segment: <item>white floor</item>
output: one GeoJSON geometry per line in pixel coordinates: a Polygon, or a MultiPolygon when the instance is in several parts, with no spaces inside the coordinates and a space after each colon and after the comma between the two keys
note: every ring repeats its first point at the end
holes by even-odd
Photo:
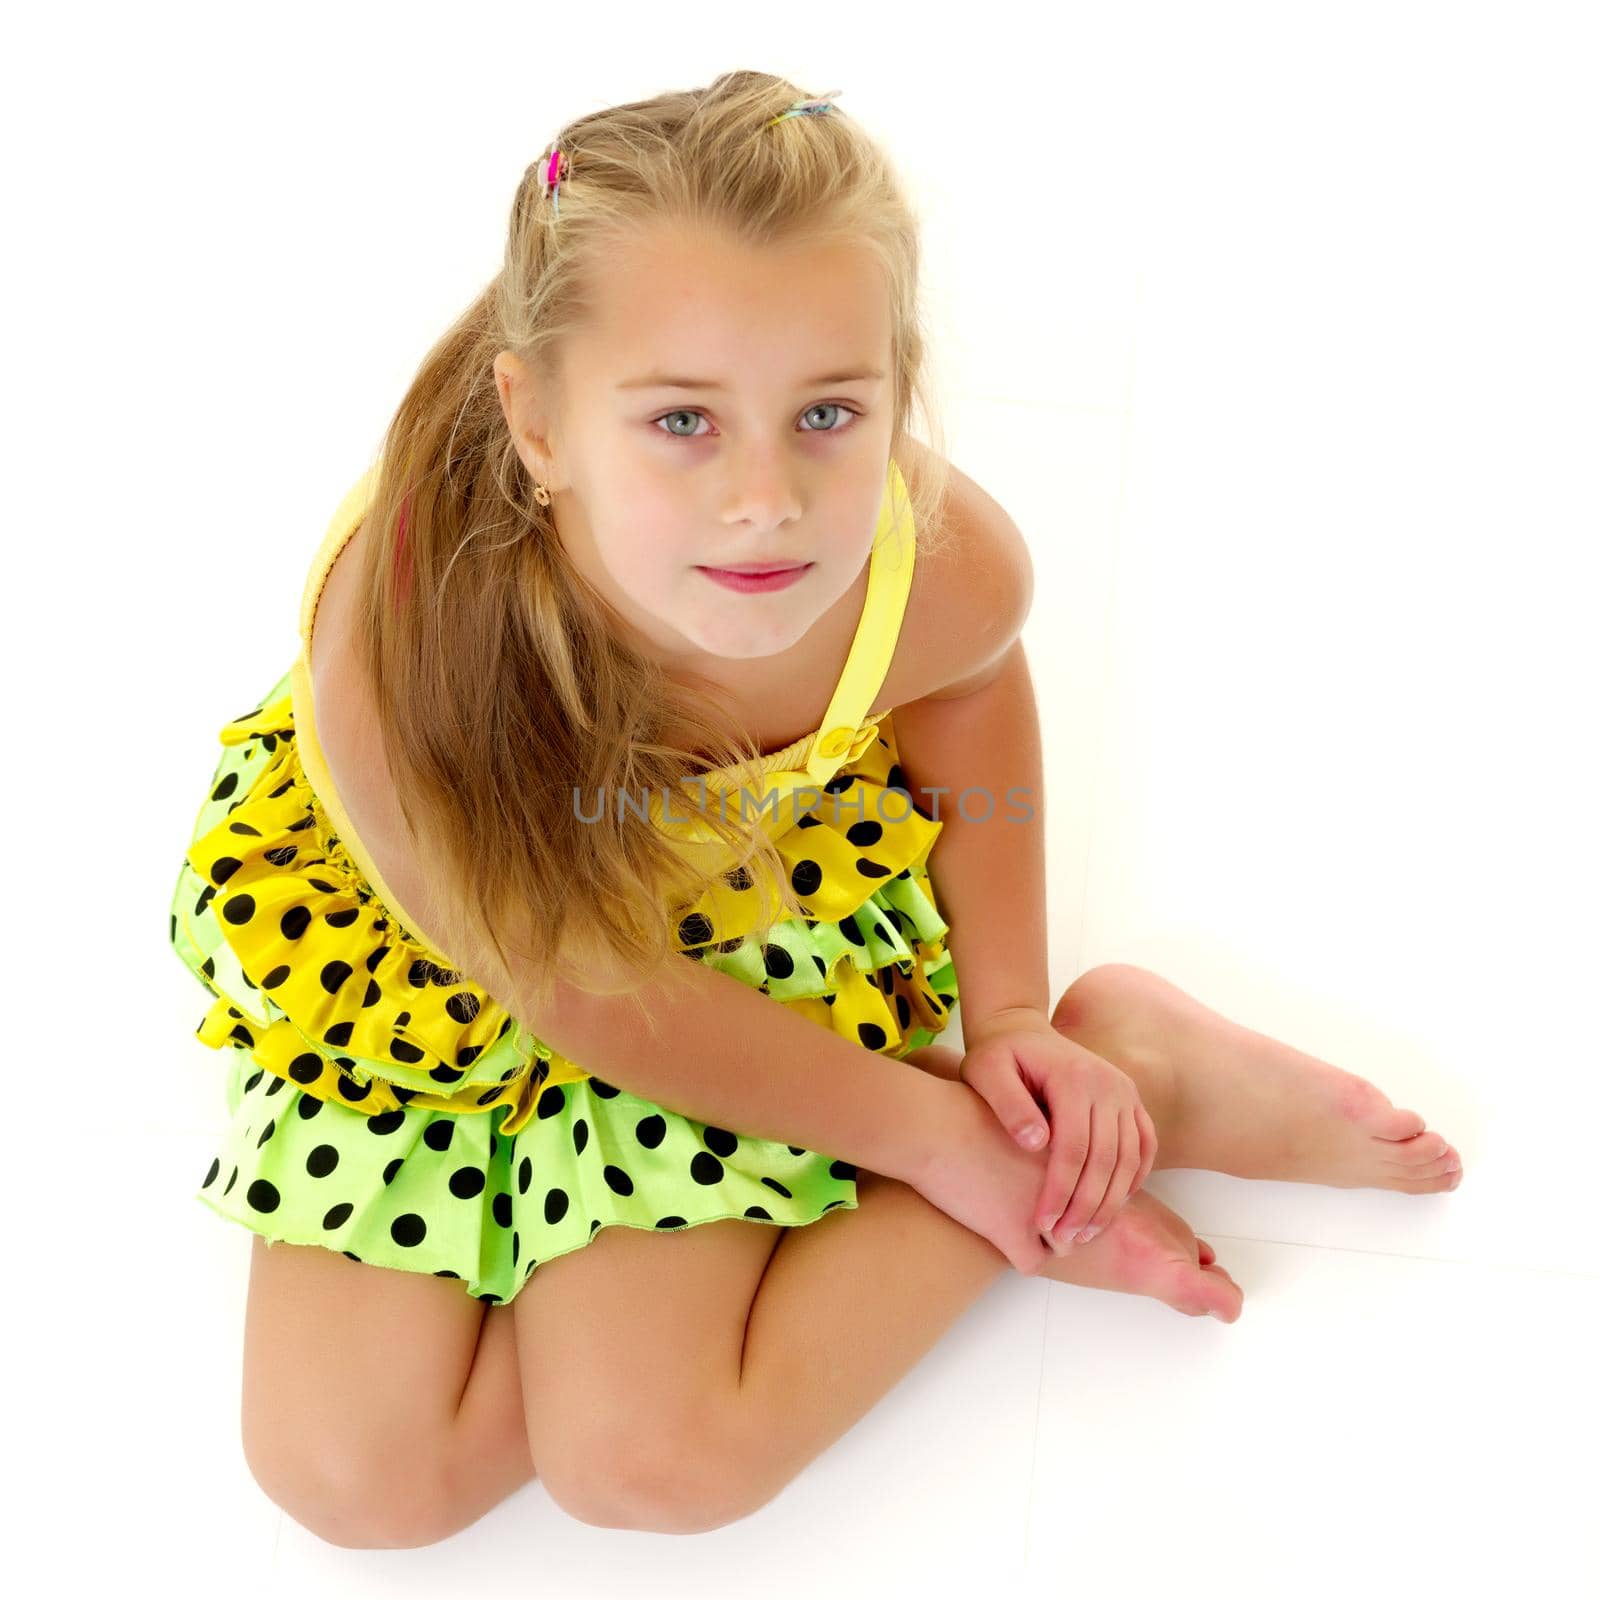
{"type": "MultiPolygon", "coordinates": [[[[756,1517],[691,1539],[598,1530],[570,1520],[535,1482],[455,1540],[411,1552],[344,1551],[314,1538],[265,1499],[241,1459],[237,1407],[248,1237],[194,1200],[222,1109],[217,1057],[190,1036],[202,998],[164,946],[172,852],[211,760],[204,741],[286,662],[301,573],[326,513],[285,535],[278,508],[305,483],[272,473],[205,537],[250,589],[198,561],[198,513],[119,474],[94,501],[132,505],[162,617],[209,616],[210,630],[150,625],[110,582],[92,586],[76,639],[128,636],[120,658],[147,664],[139,696],[85,672],[32,739],[92,740],[106,775],[50,797],[60,848],[8,857],[20,903],[62,912],[90,900],[125,917],[127,961],[83,994],[63,934],[14,972],[14,1110],[41,1084],[73,1086],[12,1148],[15,1313],[13,1505],[52,1587],[109,1590],[148,1580],[176,1596],[883,1594],[982,1586],[1048,1595],[1600,1594],[1594,1519],[1600,1264],[1589,1208],[1597,1111],[1594,714],[1596,258],[1582,219],[1595,128],[1583,55],[1537,5],[1505,19],[1395,3],[1381,8],[1172,7],[1157,30],[1100,35],[1104,8],[1067,8],[1048,60],[1012,48],[1021,8],[949,44],[907,45],[903,88],[858,55],[801,77],[856,82],[921,195],[952,458],[1013,513],[1034,551],[1037,596],[1025,633],[1045,734],[1052,992],[1103,960],[1149,966],[1225,1013],[1368,1077],[1462,1151],[1462,1188],[1430,1198],[1159,1172],[1148,1185],[1211,1242],[1247,1297],[1237,1325],[1185,1318],[1156,1303],[1007,1276],[877,1408],[756,1517]],[[981,99],[972,125],[998,151],[974,194],[954,143],[927,144],[929,99],[967,82],[981,99]],[[196,712],[195,662],[228,643],[230,679],[196,712]],[[269,526],[290,543],[267,572],[250,541],[269,526]],[[1023,232],[1013,248],[972,229],[983,216],[1023,232]],[[105,839],[109,779],[121,836],[105,839]]],[[[304,407],[226,425],[178,405],[219,484],[247,440],[276,462],[302,432],[341,485],[480,262],[440,265],[436,308],[416,305],[416,277],[340,245],[316,291],[347,325],[352,347],[308,339],[370,387],[335,407],[293,359],[304,407]]],[[[437,146],[441,198],[463,168],[467,139],[411,129],[402,153],[348,143],[335,162],[277,158],[284,98],[263,64],[221,135],[276,185],[325,184],[321,197],[226,213],[240,240],[299,270],[357,199],[437,146]]],[[[135,278],[156,309],[109,321],[167,329],[199,382],[240,287],[268,302],[260,269],[195,319],[184,276],[135,278]]],[[[374,36],[344,29],[318,91],[294,96],[365,127],[395,118],[355,82],[421,80],[420,33],[377,73],[355,72],[374,36]]],[[[139,209],[190,227],[165,143],[191,125],[144,93],[129,102],[139,209]]],[[[734,66],[661,30],[662,60],[621,80],[596,53],[570,111],[734,66]]],[[[740,57],[778,61],[788,40],[739,8],[740,57]]],[[[266,304],[261,362],[302,328],[266,304]]],[[[263,48],[293,74],[323,72],[288,36],[263,48]]],[[[407,215],[400,188],[370,196],[370,223],[407,215]]],[[[342,1353],[350,1371],[382,1381],[379,1348],[342,1353]]],[[[123,374],[164,371],[152,354],[115,363],[123,374]]]]}

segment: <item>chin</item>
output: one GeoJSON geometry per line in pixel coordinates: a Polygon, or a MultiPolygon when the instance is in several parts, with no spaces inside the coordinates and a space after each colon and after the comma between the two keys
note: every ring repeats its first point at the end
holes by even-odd
{"type": "Polygon", "coordinates": [[[724,660],[752,660],[763,659],[779,654],[795,645],[809,629],[815,619],[807,618],[803,625],[756,637],[748,634],[732,636],[712,630],[696,637],[694,642],[707,653],[724,660]]]}

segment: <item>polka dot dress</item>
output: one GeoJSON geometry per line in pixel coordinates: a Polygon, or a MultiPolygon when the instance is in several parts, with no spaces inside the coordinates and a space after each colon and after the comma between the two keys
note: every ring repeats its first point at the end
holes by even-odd
{"type": "MultiPolygon", "coordinates": [[[[857,1204],[855,1168],[832,1156],[695,1121],[599,1079],[537,1038],[390,914],[344,850],[299,763],[288,673],[251,712],[231,722],[171,900],[170,942],[211,998],[196,1035],[225,1056],[226,1122],[196,1198],[268,1240],[320,1245],[369,1264],[457,1279],[479,1300],[508,1303],[539,1264],[580,1248],[608,1225],[673,1231],[731,1217],[793,1227],[857,1204]]],[[[829,1030],[878,1053],[900,1056],[938,1037],[960,996],[926,860],[942,826],[911,806],[888,714],[867,729],[820,799],[775,839],[807,916],[777,923],[765,943],[745,934],[755,915],[747,876],[734,873],[685,914],[677,929],[681,955],[715,966],[829,1030]]]]}

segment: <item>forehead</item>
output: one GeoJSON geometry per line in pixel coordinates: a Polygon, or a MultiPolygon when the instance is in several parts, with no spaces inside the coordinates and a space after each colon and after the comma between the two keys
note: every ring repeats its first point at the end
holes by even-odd
{"type": "Polygon", "coordinates": [[[717,231],[664,228],[642,233],[606,256],[592,268],[591,320],[583,335],[587,367],[604,366],[606,382],[656,369],[689,372],[737,382],[740,372],[775,362],[805,374],[842,362],[841,370],[862,363],[884,365],[889,348],[891,307],[888,284],[878,259],[866,248],[846,241],[793,243],[752,247],[717,231]]]}

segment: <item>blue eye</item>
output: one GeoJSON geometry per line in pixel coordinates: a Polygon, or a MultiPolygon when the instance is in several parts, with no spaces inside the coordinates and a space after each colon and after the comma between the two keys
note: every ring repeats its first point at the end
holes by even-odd
{"type": "MultiPolygon", "coordinates": [[[[805,415],[819,411],[839,412],[846,416],[855,417],[862,415],[860,411],[837,402],[822,402],[807,408],[805,415]]],[[[653,427],[671,418],[686,416],[703,418],[703,413],[694,409],[681,408],[662,414],[651,421],[653,427]]],[[[669,427],[663,430],[668,436],[683,439],[705,438],[709,435],[679,432],[669,427]]],[[[849,431],[849,424],[827,428],[808,428],[802,431],[836,434],[849,431]]]]}

